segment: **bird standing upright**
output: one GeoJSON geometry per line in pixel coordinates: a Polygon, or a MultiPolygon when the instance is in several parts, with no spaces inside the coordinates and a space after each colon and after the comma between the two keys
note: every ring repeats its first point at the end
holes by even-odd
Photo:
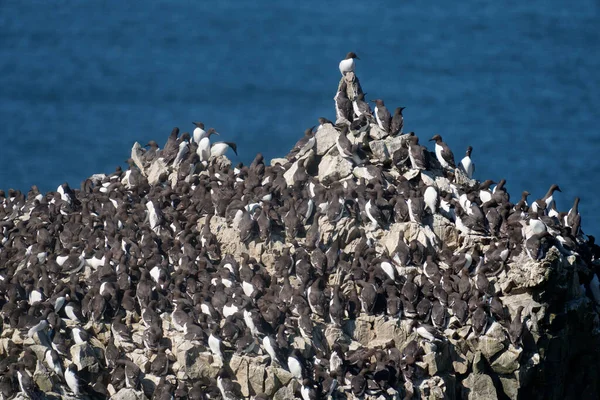
{"type": "Polygon", "coordinates": [[[390,132],[391,119],[392,119],[390,114],[384,104],[384,101],[380,99],[373,100],[376,104],[375,110],[374,112],[378,126],[383,130],[388,133],[390,132]]]}
{"type": "Polygon", "coordinates": [[[354,72],[355,68],[355,64],[354,59],[361,59],[353,52],[349,52],[346,56],[339,64],[339,68],[342,75],[343,76],[348,72],[354,72]]]}
{"type": "Polygon", "coordinates": [[[443,168],[456,168],[454,158],[452,151],[449,148],[443,141],[441,135],[435,134],[429,141],[435,141],[435,150],[436,156],[438,160],[443,168]]]}
{"type": "Polygon", "coordinates": [[[395,135],[402,134],[403,132],[403,126],[404,124],[402,111],[406,108],[404,107],[397,107],[392,118],[391,124],[390,133],[393,137],[395,135]]]}
{"type": "Polygon", "coordinates": [[[472,148],[473,147],[469,146],[467,148],[465,157],[460,161],[459,168],[469,179],[472,179],[473,174],[475,169],[475,165],[472,161],[471,158],[472,148]]]}
{"type": "Polygon", "coordinates": [[[196,126],[193,132],[193,137],[192,135],[193,140],[195,143],[199,143],[202,138],[206,136],[205,125],[201,122],[194,122],[192,123],[196,126]]]}

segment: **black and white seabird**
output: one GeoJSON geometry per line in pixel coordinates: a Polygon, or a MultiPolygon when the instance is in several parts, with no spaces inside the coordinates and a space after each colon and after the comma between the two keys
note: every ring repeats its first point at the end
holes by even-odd
{"type": "Polygon", "coordinates": [[[200,122],[192,122],[195,126],[193,133],[192,138],[195,143],[199,143],[202,138],[206,136],[207,132],[206,133],[204,123],[200,122]]]}
{"type": "Polygon", "coordinates": [[[347,85],[344,80],[341,85],[339,90],[334,98],[335,103],[336,115],[336,124],[339,121],[349,121],[345,123],[351,123],[353,119],[353,107],[351,102],[347,95],[347,85]]]}
{"type": "Polygon", "coordinates": [[[294,146],[290,151],[287,156],[288,160],[289,159],[301,157],[314,147],[316,140],[314,134],[314,126],[305,130],[304,135],[294,146]]]}
{"type": "Polygon", "coordinates": [[[392,118],[389,112],[385,106],[384,101],[380,99],[371,100],[376,103],[375,111],[374,112],[377,123],[379,127],[387,133],[391,132],[390,131],[390,127],[392,118]]]}
{"type": "Polygon", "coordinates": [[[531,207],[533,211],[537,211],[544,212],[550,209],[554,201],[553,195],[555,191],[562,192],[558,185],[552,184],[545,196],[541,199],[536,200],[531,207]]]}
{"type": "Polygon", "coordinates": [[[456,168],[453,154],[449,147],[442,141],[442,137],[438,134],[435,134],[429,141],[435,141],[435,153],[438,160],[443,168],[456,168]]]}
{"type": "Polygon", "coordinates": [[[211,158],[216,158],[221,156],[225,154],[228,149],[231,148],[237,156],[237,146],[235,143],[231,142],[216,142],[211,145],[210,153],[211,151],[211,158]]]}
{"type": "Polygon", "coordinates": [[[428,169],[428,160],[425,147],[420,145],[418,137],[413,135],[409,137],[406,141],[408,147],[409,157],[413,169],[424,170],[428,169]]]}
{"type": "Polygon", "coordinates": [[[404,124],[402,111],[407,107],[397,107],[391,120],[390,135],[394,136],[396,135],[403,134],[403,126],[404,124]]]}
{"type": "Polygon", "coordinates": [[[75,364],[70,364],[64,373],[65,381],[67,385],[73,394],[79,395],[80,391],[79,378],[77,374],[78,370],[75,364]]]}
{"type": "Polygon", "coordinates": [[[364,100],[365,96],[365,93],[359,93],[352,103],[354,112],[357,117],[360,117],[364,115],[366,116],[370,116],[372,115],[372,111],[368,103],[364,100]]]}
{"type": "Polygon", "coordinates": [[[472,148],[473,147],[469,146],[467,148],[465,157],[461,159],[459,166],[459,168],[470,180],[472,177],[475,169],[475,165],[472,161],[471,158],[472,148]]]}
{"type": "Polygon", "coordinates": [[[355,64],[354,59],[361,59],[353,52],[349,52],[346,56],[339,64],[339,69],[342,75],[344,75],[348,72],[354,72],[355,70],[355,64]]]}
{"type": "Polygon", "coordinates": [[[565,225],[571,229],[571,235],[575,237],[579,236],[581,232],[581,216],[579,213],[578,209],[580,198],[576,197],[574,201],[573,207],[569,210],[565,218],[565,225]]]}

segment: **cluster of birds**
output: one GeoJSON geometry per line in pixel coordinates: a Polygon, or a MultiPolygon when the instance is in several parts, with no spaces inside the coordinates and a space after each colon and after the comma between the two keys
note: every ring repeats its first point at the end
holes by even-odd
{"type": "MultiPolygon", "coordinates": [[[[434,156],[418,143],[415,133],[403,134],[402,107],[391,117],[380,99],[373,114],[360,93],[350,101],[347,95],[348,87],[357,88],[353,52],[339,64],[344,79],[336,96],[336,124],[322,117],[316,130],[310,128],[287,156],[287,164],[266,165],[260,153],[249,166],[218,162],[229,148],[237,150],[231,142],[209,143],[215,129],[204,130],[204,125],[196,122],[193,135],[174,129],[162,150],[152,141],[146,150],[133,146],[143,164],[84,181],[78,191],[65,184],[43,196],[34,186],[27,194],[14,190],[0,193],[0,313],[3,332],[17,330],[25,338],[47,347],[41,360],[28,346],[9,341],[0,365],[0,397],[10,398],[20,391],[33,399],[41,394],[31,377],[35,370],[47,371],[57,389],[103,399],[123,388],[141,389],[140,380],[147,374],[160,378],[151,398],[234,399],[242,397],[228,364],[233,354],[268,355],[272,365],[288,370],[298,382],[298,396],[307,399],[400,394],[410,396],[412,384],[429,375],[417,362],[423,358],[422,340],[444,345],[444,329],[469,326],[476,335],[484,334],[491,321],[498,321],[505,327],[511,342],[518,346],[524,329],[521,312],[511,319],[492,282],[524,250],[532,260],[540,260],[551,245],[566,254],[576,254],[590,265],[600,256],[599,247],[581,232],[577,198],[570,212],[557,212],[554,199],[555,184],[544,197],[528,205],[527,192],[513,205],[502,180],[492,189],[493,181],[458,184],[458,174],[472,178],[471,147],[457,168],[450,148],[436,134],[434,156]],[[322,335],[327,325],[342,329],[362,314],[409,320],[417,336],[405,343],[389,343],[383,347],[351,349],[344,343],[327,344],[322,335]],[[407,239],[401,233],[394,251],[379,251],[371,233],[395,223],[427,225],[432,214],[440,214],[464,234],[483,238],[476,245],[458,250],[407,239]],[[311,171],[316,158],[304,158],[316,144],[316,132],[328,126],[337,128],[336,144],[330,150],[358,165],[366,165],[374,176],[370,180],[350,178],[325,186],[311,171]],[[173,369],[173,334],[207,348],[220,370],[215,379],[184,380],[173,369]],[[266,252],[279,241],[285,243],[271,266],[246,254],[227,254],[210,226],[217,219],[236,229],[241,243],[262,242],[266,252]],[[405,144],[386,164],[370,156],[368,147],[351,139],[361,133],[368,134],[376,126],[390,136],[403,135],[405,144]],[[96,368],[79,370],[71,358],[70,347],[90,340],[99,330],[109,337],[96,368]],[[164,174],[156,185],[149,184],[144,171],[159,161],[178,174],[173,183],[164,174]],[[323,235],[324,223],[352,225],[352,234],[323,235]],[[145,371],[128,356],[137,348],[153,356],[145,371]],[[430,176],[432,170],[449,177],[451,191],[441,191],[430,176]],[[132,320],[144,326],[142,343],[133,341],[132,320]],[[283,174],[295,163],[297,168],[290,186],[283,174]],[[311,345],[306,350],[293,347],[298,336],[311,345]],[[408,179],[401,174],[411,170],[419,172],[408,179]]],[[[589,293],[600,303],[600,287],[596,273],[581,281],[590,288],[589,293]]],[[[265,394],[255,393],[254,399],[267,398],[265,394]]]]}

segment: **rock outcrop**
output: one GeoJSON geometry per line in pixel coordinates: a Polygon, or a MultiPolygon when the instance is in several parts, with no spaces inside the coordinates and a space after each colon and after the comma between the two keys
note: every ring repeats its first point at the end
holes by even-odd
{"type": "MultiPolygon", "coordinates": [[[[68,366],[74,364],[81,397],[108,397],[126,399],[185,397],[261,398],[289,399],[315,393],[319,398],[528,399],[572,399],[600,397],[598,247],[579,232],[572,234],[563,220],[544,215],[545,234],[533,233],[539,216],[504,200],[480,201],[480,183],[455,170],[442,170],[433,153],[426,152],[429,169],[415,169],[408,155],[415,134],[390,135],[373,123],[361,136],[348,132],[348,140],[367,157],[361,164],[340,154],[335,142],[341,132],[327,122],[314,134],[315,144],[298,158],[279,158],[266,167],[260,155],[250,166],[235,166],[222,155],[203,162],[193,157],[199,144],[190,143],[189,155],[176,163],[159,151],[152,157],[135,143],[129,170],[91,177],[76,191],[63,184],[55,193],[0,193],[0,297],[2,324],[0,339],[0,398],[21,397],[18,374],[28,374],[33,382],[26,395],[73,396],[73,388],[64,377],[68,366]]],[[[348,91],[362,91],[356,77],[350,77],[348,91]]]]}

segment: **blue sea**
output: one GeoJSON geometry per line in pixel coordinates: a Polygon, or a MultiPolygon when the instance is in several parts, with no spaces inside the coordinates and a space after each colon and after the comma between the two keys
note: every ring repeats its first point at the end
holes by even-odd
{"type": "Polygon", "coordinates": [[[532,193],[531,200],[542,197],[553,182],[563,189],[555,196],[559,210],[569,210],[575,197],[580,195],[583,231],[594,234],[600,225],[600,152],[598,122],[600,118],[600,6],[597,0],[567,2],[556,0],[511,1],[345,2],[298,1],[256,2],[226,1],[51,1],[1,0],[0,11],[0,188],[26,191],[34,184],[46,192],[65,182],[77,188],[82,180],[95,173],[109,173],[125,162],[135,141],[145,144],[152,138],[162,145],[173,127],[192,132],[192,121],[202,121],[222,134],[220,139],[237,142],[240,156],[229,154],[234,162],[250,162],[259,150],[267,159],[283,155],[321,115],[334,120],[333,98],[340,76],[337,64],[349,50],[358,53],[357,72],[368,99],[383,98],[390,110],[405,105],[405,131],[414,131],[424,140],[439,132],[460,160],[467,146],[472,145],[478,180],[505,178],[514,202],[524,189],[532,193]]]}

